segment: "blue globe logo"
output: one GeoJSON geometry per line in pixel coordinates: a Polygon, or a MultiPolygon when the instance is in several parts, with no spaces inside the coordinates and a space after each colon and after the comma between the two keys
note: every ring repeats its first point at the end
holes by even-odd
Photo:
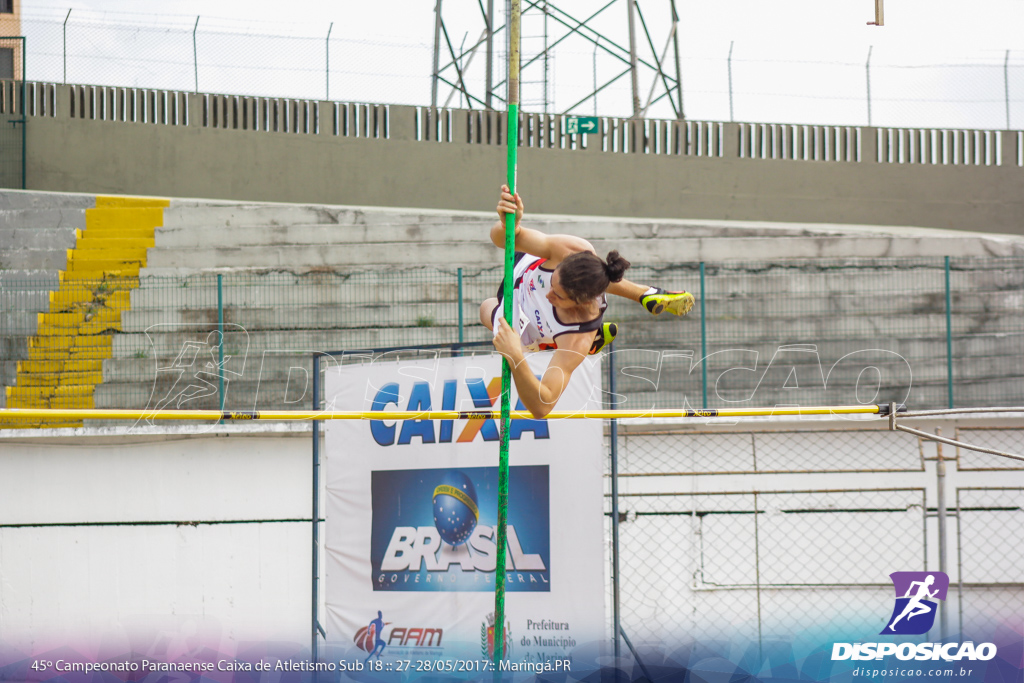
{"type": "Polygon", "coordinates": [[[443,540],[453,546],[460,545],[468,539],[478,523],[479,515],[477,495],[472,481],[461,471],[451,470],[444,475],[441,482],[435,489],[433,495],[433,511],[435,526],[443,540]]]}

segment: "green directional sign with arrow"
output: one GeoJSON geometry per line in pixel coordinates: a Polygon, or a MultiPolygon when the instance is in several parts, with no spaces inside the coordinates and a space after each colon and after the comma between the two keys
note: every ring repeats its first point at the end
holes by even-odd
{"type": "Polygon", "coordinates": [[[598,117],[583,117],[571,116],[565,118],[566,124],[566,134],[591,133],[596,133],[600,131],[598,117]]]}

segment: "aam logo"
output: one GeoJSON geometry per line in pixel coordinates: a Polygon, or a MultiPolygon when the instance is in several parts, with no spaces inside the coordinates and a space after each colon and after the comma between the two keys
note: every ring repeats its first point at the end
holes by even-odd
{"type": "MultiPolygon", "coordinates": [[[[460,433],[455,438],[453,420],[438,420],[437,430],[433,420],[403,420],[400,430],[396,421],[389,424],[382,420],[369,420],[371,434],[377,444],[384,446],[410,444],[414,438],[419,438],[422,444],[445,443],[470,443],[479,435],[485,441],[499,441],[499,433],[495,419],[468,420],[460,433]]],[[[441,410],[455,410],[460,381],[453,379],[443,381],[440,398],[432,396],[431,383],[421,381],[413,384],[403,410],[412,411],[431,411],[439,402],[441,410]]],[[[468,378],[462,381],[475,409],[488,409],[493,407],[501,392],[501,377],[494,377],[486,385],[482,378],[468,378]]],[[[525,432],[531,432],[534,439],[550,439],[548,422],[544,420],[517,419],[511,421],[509,437],[513,440],[520,439],[525,432]]],[[[371,412],[387,411],[389,406],[399,406],[402,399],[399,383],[387,383],[378,390],[371,405],[371,412]]],[[[521,401],[517,401],[516,410],[525,410],[521,401]]]]}
{"type": "MultiPolygon", "coordinates": [[[[443,639],[443,628],[399,627],[392,627],[385,640],[383,633],[376,633],[376,624],[371,623],[371,625],[359,629],[354,638],[354,642],[359,649],[372,655],[382,653],[386,646],[397,647],[440,647],[443,639]]],[[[382,626],[390,626],[390,622],[384,622],[382,626]]]]}

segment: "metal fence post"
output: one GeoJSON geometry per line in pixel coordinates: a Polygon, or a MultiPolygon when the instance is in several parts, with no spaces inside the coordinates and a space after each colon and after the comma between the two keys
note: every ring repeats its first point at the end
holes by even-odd
{"type": "Polygon", "coordinates": [[[1004,68],[1004,85],[1006,109],[1006,129],[1011,130],[1010,98],[1009,75],[1009,67],[1010,51],[1008,48],[1005,53],[1004,68]]]}
{"type": "Polygon", "coordinates": [[[464,343],[464,322],[463,299],[463,270],[460,266],[457,271],[457,286],[458,308],[458,340],[460,344],[464,343]]]}
{"type": "Polygon", "coordinates": [[[869,46],[869,50],[866,63],[866,75],[867,97],[867,126],[872,126],[871,95],[870,67],[872,50],[873,50],[873,46],[869,46]]]}
{"type": "MultiPolygon", "coordinates": [[[[219,409],[223,414],[225,405],[224,378],[224,346],[225,342],[224,333],[223,279],[222,274],[217,274],[217,300],[218,322],[219,346],[218,353],[219,355],[218,362],[219,409]]],[[[223,425],[223,419],[219,422],[223,425]]]]}
{"type": "Polygon", "coordinates": [[[732,64],[732,57],[734,41],[730,41],[730,46],[727,65],[728,71],[729,104],[730,122],[734,122],[733,91],[732,64]]]}
{"type": "MultiPolygon", "coordinates": [[[[947,565],[946,524],[947,509],[945,495],[945,481],[946,471],[941,442],[936,442],[936,448],[937,504],[939,571],[948,574],[947,565]]],[[[942,642],[945,642],[948,634],[948,599],[940,607],[940,634],[942,642]]],[[[936,434],[941,437],[941,428],[936,428],[936,434]]]]}
{"type": "Polygon", "coordinates": [[[200,16],[197,16],[192,35],[193,39],[193,51],[194,63],[195,85],[195,92],[199,93],[198,82],[198,74],[197,51],[197,45],[196,34],[200,16]]]}
{"type": "Polygon", "coordinates": [[[705,410],[708,406],[707,391],[707,352],[706,329],[706,308],[705,285],[705,264],[702,260],[700,263],[700,295],[701,317],[701,357],[702,379],[702,406],[705,410]]]}
{"type": "MultiPolygon", "coordinates": [[[[610,422],[611,498],[612,512],[612,575],[613,598],[613,632],[614,654],[617,659],[620,654],[620,640],[621,626],[620,603],[619,558],[619,522],[618,501],[617,420],[613,418],[610,422]]],[[[616,375],[613,344],[609,344],[609,390],[611,398],[611,409],[617,409],[616,375]]]]}
{"type": "Polygon", "coordinates": [[[330,24],[325,43],[325,54],[326,66],[325,70],[326,82],[326,94],[325,99],[330,101],[329,86],[329,71],[330,67],[329,46],[329,42],[334,22],[331,22],[330,24]]]}
{"type": "Polygon", "coordinates": [[[951,304],[950,271],[950,256],[944,257],[945,284],[945,303],[946,325],[947,367],[947,380],[948,408],[952,409],[954,405],[953,371],[952,348],[951,304]]]}
{"type": "MultiPolygon", "coordinates": [[[[68,14],[65,18],[65,26],[63,26],[63,41],[65,41],[65,54],[62,55],[65,57],[65,80],[63,80],[63,84],[68,85],[68,21],[71,17],[71,9],[69,9],[68,14]]],[[[22,57],[24,60],[25,56],[23,53],[22,57]]]]}
{"type": "MultiPolygon", "coordinates": [[[[319,476],[320,454],[320,420],[312,420],[312,436],[313,442],[312,455],[312,561],[311,594],[312,598],[311,611],[311,657],[314,663],[318,661],[318,632],[322,631],[318,619],[318,590],[319,540],[318,533],[319,511],[319,476]]],[[[312,407],[314,411],[320,410],[320,354],[314,352],[312,366],[312,407]]]]}

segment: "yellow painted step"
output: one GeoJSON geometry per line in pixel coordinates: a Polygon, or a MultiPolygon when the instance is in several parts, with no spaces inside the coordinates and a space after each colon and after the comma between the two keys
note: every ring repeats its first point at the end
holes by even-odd
{"type": "Polygon", "coordinates": [[[121,331],[123,323],[119,320],[101,320],[81,323],[78,327],[50,326],[40,326],[37,332],[37,336],[50,336],[57,335],[62,336],[75,332],[85,335],[105,335],[110,332],[121,331]]]}
{"type": "Polygon", "coordinates": [[[84,347],[73,347],[69,349],[29,349],[28,357],[30,361],[52,361],[75,360],[100,360],[112,358],[112,350],[109,348],[98,347],[94,348],[84,347]]]}
{"type": "Polygon", "coordinates": [[[22,360],[17,362],[17,369],[19,374],[23,372],[32,373],[89,372],[102,372],[102,360],[56,360],[48,361],[22,360]]]}
{"type": "Polygon", "coordinates": [[[92,252],[87,255],[80,255],[68,258],[66,271],[83,271],[108,270],[128,268],[139,268],[145,264],[147,255],[129,256],[110,255],[107,259],[97,252],[92,252]]]}
{"type": "Polygon", "coordinates": [[[62,306],[71,305],[76,303],[89,302],[94,300],[95,294],[91,289],[84,287],[78,287],[65,290],[50,291],[49,295],[50,307],[50,312],[59,312],[54,310],[54,306],[62,306]]]}
{"type": "Polygon", "coordinates": [[[64,292],[74,292],[85,291],[97,293],[102,293],[132,289],[138,286],[138,279],[133,277],[120,278],[112,277],[104,279],[103,277],[91,279],[78,279],[62,281],[59,291],[64,292]]]}
{"type": "Polygon", "coordinates": [[[140,270],[143,265],[144,259],[132,261],[125,261],[117,259],[101,260],[93,260],[75,260],[68,263],[67,272],[84,271],[88,271],[93,272],[98,270],[109,271],[118,270],[122,272],[126,270],[132,270],[136,273],[140,270]]]}
{"type": "MultiPolygon", "coordinates": [[[[40,328],[45,327],[53,327],[76,328],[85,321],[85,312],[71,312],[69,313],[41,313],[37,314],[38,324],[40,328]]],[[[39,334],[43,334],[41,328],[39,334]]]]}
{"type": "Polygon", "coordinates": [[[65,273],[88,272],[118,272],[128,276],[136,276],[147,261],[145,257],[134,259],[120,259],[116,258],[106,259],[97,259],[93,258],[87,259],[72,259],[68,261],[65,273]]]}
{"type": "Polygon", "coordinates": [[[110,264],[104,263],[87,262],[77,264],[72,268],[61,272],[60,281],[118,279],[133,278],[137,280],[140,268],[140,263],[121,264],[117,263],[110,264]]]}
{"type": "Polygon", "coordinates": [[[77,248],[67,250],[67,256],[69,260],[80,260],[101,261],[112,260],[131,261],[144,260],[147,253],[147,248],[131,247],[127,247],[91,249],[77,248]]]}
{"type": "Polygon", "coordinates": [[[130,307],[131,295],[130,291],[123,290],[109,293],[104,300],[105,305],[111,308],[115,308],[118,310],[128,310],[130,307]]]}
{"type": "Polygon", "coordinates": [[[126,310],[130,305],[130,290],[109,291],[105,290],[95,290],[88,288],[70,288],[50,292],[50,313],[70,312],[79,307],[94,305],[102,305],[121,310],[126,310]]]}
{"type": "MultiPolygon", "coordinates": [[[[9,408],[51,408],[49,399],[39,398],[29,398],[7,394],[6,406],[9,408]]],[[[7,387],[9,390],[11,387],[7,387]]]]}
{"type": "Polygon", "coordinates": [[[0,429],[28,429],[47,428],[51,429],[56,428],[76,428],[85,426],[83,421],[47,420],[43,421],[39,420],[27,420],[19,418],[0,418],[0,429]]]}
{"type": "Polygon", "coordinates": [[[154,227],[163,225],[163,208],[96,208],[94,209],[86,209],[86,235],[93,228],[120,229],[129,229],[140,226],[147,226],[154,227]]]}
{"type": "Polygon", "coordinates": [[[119,239],[142,240],[155,240],[155,226],[141,226],[116,228],[90,228],[84,234],[83,239],[111,240],[119,239]]]}
{"type": "Polygon", "coordinates": [[[79,334],[90,335],[99,335],[111,331],[122,331],[122,321],[118,318],[117,320],[103,320],[87,322],[82,325],[79,329],[79,334]]]}
{"type": "Polygon", "coordinates": [[[145,237],[95,236],[90,232],[88,236],[80,237],[76,242],[75,250],[103,250],[126,249],[146,249],[154,247],[155,243],[154,237],[145,237]]]}
{"type": "Polygon", "coordinates": [[[121,317],[121,310],[114,307],[104,306],[85,313],[85,323],[94,323],[104,321],[120,321],[121,317]]]}
{"type": "Polygon", "coordinates": [[[19,373],[17,380],[17,386],[27,387],[42,386],[53,387],[59,385],[96,385],[102,383],[103,379],[102,372],[62,372],[58,373],[19,373]]]}
{"type": "Polygon", "coordinates": [[[108,349],[112,348],[113,335],[97,335],[93,336],[77,335],[64,335],[61,336],[33,337],[29,339],[29,347],[30,351],[34,349],[64,349],[79,348],[108,349]]]}
{"type": "Polygon", "coordinates": [[[105,323],[120,323],[121,311],[115,308],[101,307],[94,310],[86,311],[51,313],[39,313],[37,334],[49,336],[54,334],[67,335],[76,333],[81,334],[89,334],[86,330],[87,325],[94,328],[96,324],[105,323]]]}
{"type": "Polygon", "coordinates": [[[35,398],[13,397],[8,398],[7,406],[13,408],[44,408],[67,409],[90,409],[95,407],[94,399],[92,395],[87,396],[79,396],[69,397],[55,396],[51,398],[35,398]]]}
{"type": "Polygon", "coordinates": [[[59,271],[59,278],[62,288],[65,284],[84,285],[90,286],[94,284],[99,287],[101,283],[111,283],[111,287],[129,287],[134,288],[138,286],[138,265],[130,267],[128,273],[120,270],[108,270],[88,271],[84,270],[68,271],[59,271]]]}
{"type": "Polygon", "coordinates": [[[94,398],[91,391],[88,396],[56,396],[49,400],[51,408],[75,409],[80,408],[86,408],[90,409],[95,407],[94,398]]]}
{"type": "Polygon", "coordinates": [[[96,208],[141,208],[155,207],[164,208],[169,207],[170,200],[165,198],[151,197],[127,196],[108,196],[100,195],[96,197],[96,208]]]}
{"type": "Polygon", "coordinates": [[[129,309],[129,301],[123,297],[116,298],[82,301],[71,303],[51,303],[49,313],[54,314],[61,313],[94,312],[100,310],[124,311],[129,309]]]}
{"type": "Polygon", "coordinates": [[[86,385],[31,386],[26,387],[18,386],[9,386],[5,388],[8,399],[14,400],[21,399],[36,400],[62,398],[91,398],[94,390],[94,384],[86,385]]]}

